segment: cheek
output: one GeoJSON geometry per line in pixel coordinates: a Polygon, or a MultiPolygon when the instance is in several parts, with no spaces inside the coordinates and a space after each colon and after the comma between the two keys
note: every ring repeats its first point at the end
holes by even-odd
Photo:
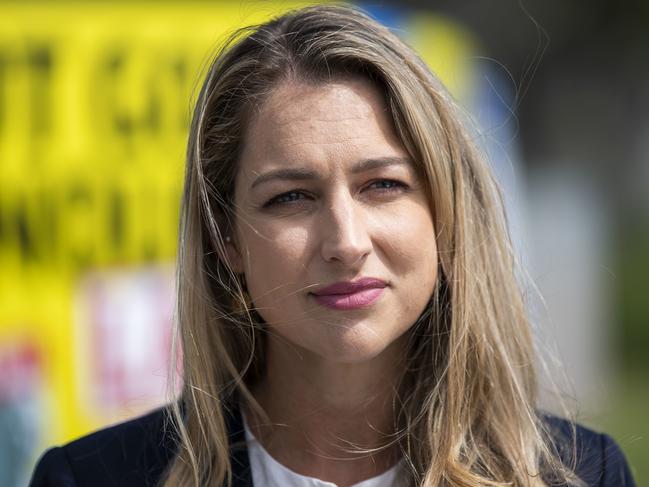
{"type": "Polygon", "coordinates": [[[431,215],[427,210],[419,205],[409,205],[391,218],[383,218],[377,221],[389,259],[397,261],[398,268],[394,272],[408,274],[429,272],[431,268],[436,268],[437,256],[437,251],[434,228],[431,215]]]}
{"type": "Polygon", "coordinates": [[[395,264],[395,274],[397,274],[397,284],[395,288],[400,306],[399,311],[400,315],[394,318],[401,321],[408,329],[417,319],[425,309],[434,291],[438,276],[438,257],[434,226],[429,213],[421,210],[412,212],[410,217],[404,220],[399,228],[399,232],[393,232],[396,236],[393,242],[395,264]]]}
{"type": "Polygon", "coordinates": [[[253,299],[257,296],[258,306],[267,306],[271,303],[276,303],[292,292],[294,287],[299,281],[299,275],[305,258],[308,233],[300,228],[282,229],[267,228],[258,228],[251,232],[245,237],[247,256],[245,265],[246,279],[249,291],[253,299]]]}

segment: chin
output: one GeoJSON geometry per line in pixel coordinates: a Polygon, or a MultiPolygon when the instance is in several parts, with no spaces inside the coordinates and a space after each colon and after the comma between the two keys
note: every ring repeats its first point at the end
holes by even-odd
{"type": "Polygon", "coordinates": [[[355,329],[349,330],[340,336],[334,337],[328,337],[326,351],[321,349],[316,352],[324,358],[335,363],[344,364],[359,364],[372,361],[384,354],[395,349],[398,340],[390,340],[377,334],[377,333],[371,330],[360,330],[356,326],[355,329]]]}

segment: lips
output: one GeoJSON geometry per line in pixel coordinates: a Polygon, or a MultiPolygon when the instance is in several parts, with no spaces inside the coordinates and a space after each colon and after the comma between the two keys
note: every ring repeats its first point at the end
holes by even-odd
{"type": "Polygon", "coordinates": [[[378,289],[386,287],[387,283],[380,279],[366,277],[368,278],[361,278],[355,281],[341,281],[337,282],[318,290],[313,293],[318,296],[335,295],[344,295],[356,293],[370,289],[378,289]]]}
{"type": "Polygon", "coordinates": [[[313,293],[315,299],[319,304],[329,308],[340,310],[348,310],[368,307],[380,298],[387,284],[386,282],[375,278],[364,278],[354,281],[343,281],[332,284],[313,293]]]}

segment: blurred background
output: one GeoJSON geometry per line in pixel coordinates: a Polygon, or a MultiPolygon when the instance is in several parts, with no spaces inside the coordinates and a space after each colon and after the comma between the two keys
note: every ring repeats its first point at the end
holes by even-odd
{"type": "MultiPolygon", "coordinates": [[[[185,144],[193,96],[212,52],[224,34],[241,25],[257,23],[301,2],[0,2],[0,486],[25,486],[37,457],[47,446],[66,442],[97,428],[144,412],[166,402],[171,323],[174,305],[173,272],[185,144]]],[[[543,407],[557,412],[564,406],[582,422],[612,435],[626,452],[639,485],[649,477],[649,171],[649,2],[595,0],[588,2],[545,0],[471,2],[410,0],[359,4],[415,47],[476,122],[474,132],[501,182],[541,359],[543,407]]]]}

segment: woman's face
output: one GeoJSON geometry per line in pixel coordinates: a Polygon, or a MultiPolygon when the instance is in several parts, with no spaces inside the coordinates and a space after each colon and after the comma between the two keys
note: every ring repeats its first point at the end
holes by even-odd
{"type": "Polygon", "coordinates": [[[318,85],[287,81],[277,86],[253,117],[246,133],[235,190],[237,210],[233,243],[228,246],[228,258],[235,272],[244,272],[249,293],[270,334],[280,338],[279,342],[334,362],[343,363],[361,362],[376,357],[408,330],[422,313],[433,291],[437,275],[437,252],[432,218],[423,184],[395,132],[381,93],[366,80],[342,80],[318,85]],[[367,289],[324,289],[334,283],[356,281],[373,277],[367,289]]]}

